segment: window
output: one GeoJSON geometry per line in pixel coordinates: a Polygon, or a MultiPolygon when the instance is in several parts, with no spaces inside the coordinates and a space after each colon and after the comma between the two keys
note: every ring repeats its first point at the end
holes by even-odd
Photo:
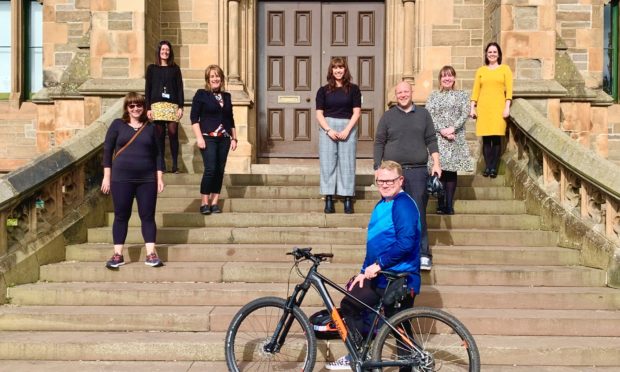
{"type": "Polygon", "coordinates": [[[25,65],[25,97],[28,98],[43,87],[43,52],[42,27],[43,23],[42,16],[42,5],[37,1],[30,1],[25,13],[27,18],[26,21],[26,38],[25,42],[26,46],[25,65]]]}
{"type": "Polygon", "coordinates": [[[29,99],[35,93],[43,87],[43,22],[42,18],[43,8],[41,1],[31,0],[21,1],[0,0],[0,67],[0,99],[7,99],[13,97],[17,99],[29,99]]]}
{"type": "Polygon", "coordinates": [[[6,99],[11,91],[11,6],[10,1],[0,1],[0,66],[3,66],[0,70],[0,97],[6,99]]]}
{"type": "Polygon", "coordinates": [[[603,87],[604,91],[613,97],[616,102],[620,96],[618,91],[620,80],[618,65],[619,52],[618,45],[619,15],[619,0],[613,0],[604,6],[604,48],[603,71],[603,87]]]}

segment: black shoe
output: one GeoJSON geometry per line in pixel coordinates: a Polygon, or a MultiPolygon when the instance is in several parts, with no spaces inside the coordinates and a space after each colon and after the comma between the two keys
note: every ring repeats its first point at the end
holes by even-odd
{"type": "Polygon", "coordinates": [[[330,195],[326,195],[325,198],[325,204],[324,213],[328,214],[335,213],[335,209],[333,199],[334,198],[330,195]]]}
{"type": "Polygon", "coordinates": [[[486,168],[482,174],[484,177],[488,177],[490,174],[491,170],[488,168],[486,168]]]}
{"type": "Polygon", "coordinates": [[[354,213],[353,208],[352,198],[348,196],[344,198],[344,213],[347,214],[352,214],[354,213]]]}
{"type": "Polygon", "coordinates": [[[217,204],[211,206],[210,211],[213,213],[222,213],[222,211],[218,206],[217,204]]]}
{"type": "Polygon", "coordinates": [[[200,208],[200,213],[204,215],[209,215],[211,214],[211,210],[209,206],[207,205],[202,205],[200,208]]]}
{"type": "Polygon", "coordinates": [[[173,166],[171,172],[171,173],[175,174],[179,174],[179,170],[177,166],[173,166]]]}
{"type": "Polygon", "coordinates": [[[498,174],[497,175],[497,170],[495,169],[491,169],[489,172],[490,177],[492,178],[496,178],[498,174]]]}

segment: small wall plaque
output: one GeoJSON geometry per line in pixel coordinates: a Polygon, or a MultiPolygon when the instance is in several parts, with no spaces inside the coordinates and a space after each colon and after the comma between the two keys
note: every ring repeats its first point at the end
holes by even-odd
{"type": "Polygon", "coordinates": [[[299,104],[301,101],[301,97],[299,96],[278,96],[277,102],[280,104],[299,104]]]}

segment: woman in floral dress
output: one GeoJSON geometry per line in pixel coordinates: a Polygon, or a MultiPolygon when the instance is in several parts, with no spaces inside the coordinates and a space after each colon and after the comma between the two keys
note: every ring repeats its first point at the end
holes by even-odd
{"type": "MultiPolygon", "coordinates": [[[[454,89],[456,73],[452,66],[444,66],[439,73],[439,91],[433,91],[427,101],[426,108],[432,117],[437,134],[441,166],[442,170],[441,180],[444,186],[445,196],[438,199],[437,214],[454,214],[453,204],[457,183],[457,172],[469,172],[473,170],[473,164],[465,137],[465,125],[470,112],[468,92],[454,89]]],[[[429,166],[432,166],[432,160],[429,156],[429,166]]]]}

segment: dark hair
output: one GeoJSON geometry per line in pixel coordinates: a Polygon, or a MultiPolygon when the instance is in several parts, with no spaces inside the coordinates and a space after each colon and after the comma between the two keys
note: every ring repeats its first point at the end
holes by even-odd
{"type": "MultiPolygon", "coordinates": [[[[455,69],[451,66],[449,65],[445,65],[447,66],[443,66],[439,72],[438,76],[439,86],[440,91],[444,90],[442,85],[441,84],[441,80],[444,75],[450,75],[456,78],[456,73],[455,69]]],[[[452,88],[453,89],[456,82],[456,79],[453,83],[452,88]]]]}
{"type": "Polygon", "coordinates": [[[498,64],[501,64],[502,62],[502,52],[501,48],[498,43],[494,42],[489,42],[485,48],[484,58],[485,64],[486,65],[490,64],[489,63],[489,59],[488,61],[487,54],[488,50],[491,46],[495,46],[497,48],[498,52],[498,64]]]}
{"type": "Polygon", "coordinates": [[[168,46],[170,51],[169,56],[167,62],[167,66],[175,66],[176,64],[174,60],[174,54],[172,45],[169,41],[165,40],[163,40],[159,42],[158,47],[156,53],[156,63],[158,66],[162,66],[160,54],[161,50],[161,49],[164,45],[168,46]]]}
{"type": "Polygon", "coordinates": [[[212,88],[210,87],[209,78],[211,71],[215,71],[218,76],[219,76],[221,80],[220,87],[220,91],[224,91],[225,85],[225,77],[224,73],[222,69],[219,65],[213,64],[208,66],[205,70],[205,89],[210,92],[212,91],[212,88]]]}
{"type": "Polygon", "coordinates": [[[139,119],[141,123],[145,123],[148,121],[147,112],[145,105],[145,100],[144,96],[138,93],[134,92],[128,92],[124,98],[122,120],[129,124],[130,118],[128,109],[128,105],[133,104],[141,104],[144,108],[142,113],[139,119]]]}
{"type": "Polygon", "coordinates": [[[345,72],[342,79],[343,88],[348,92],[352,78],[347,64],[347,60],[342,57],[335,57],[331,59],[328,69],[327,76],[328,87],[327,91],[329,92],[333,91],[337,88],[336,84],[336,80],[333,75],[333,71],[332,71],[334,67],[345,67],[345,72]]]}

